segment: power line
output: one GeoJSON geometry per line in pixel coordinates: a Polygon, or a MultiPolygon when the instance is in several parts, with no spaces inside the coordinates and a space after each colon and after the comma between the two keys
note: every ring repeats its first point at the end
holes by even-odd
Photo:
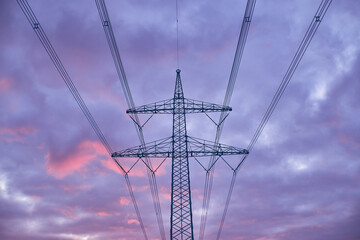
{"type": "Polygon", "coordinates": [[[248,146],[248,149],[251,150],[259,137],[279,101],[292,77],[311,41],[323,18],[327,11],[332,1],[333,0],[322,0],[318,9],[310,24],[304,37],[301,42],[299,47],[294,57],[291,62],[289,67],[270,104],[267,109],[265,114],[262,119],[255,133],[248,146]]]}
{"type": "MultiPolygon", "coordinates": [[[[46,35],[43,29],[27,1],[25,0],[16,0],[29,22],[39,39],[49,56],[62,78],[82,111],[101,142],[111,157],[112,150],[105,137],[100,129],[97,124],[78,91],[69,75],[66,70],[57,54],[46,35]]],[[[136,213],[145,239],[148,239],[146,233],[144,225],[138,209],[137,203],[134,195],[128,175],[120,163],[114,158],[112,158],[115,163],[120,169],[125,176],[126,181],[136,213]]]]}
{"type": "Polygon", "coordinates": [[[47,37],[43,29],[29,5],[26,0],[19,0],[17,1],[21,8],[34,30],[41,42],[51,59],[64,81],[81,109],[89,122],[102,143],[108,152],[110,153],[112,152],[111,148],[97,124],[76,88],[66,70],[47,37]]]}
{"type": "MultiPolygon", "coordinates": [[[[130,89],[125,72],[121,59],[120,55],[116,41],[111,24],[108,12],[104,0],[95,0],[96,4],[99,14],[104,30],[108,44],[112,55],[119,79],[121,83],[125,97],[127,102],[128,108],[134,108],[135,106],[130,89]]],[[[162,217],[160,201],[157,184],[156,177],[154,172],[147,168],[147,173],[153,202],[158,224],[161,237],[164,240],[166,239],[163,221],[162,217]]],[[[137,134],[142,146],[145,146],[145,142],[141,125],[137,113],[130,115],[132,120],[134,121],[134,125],[137,132],[137,134]]],[[[146,165],[151,167],[151,161],[147,158],[145,158],[146,165]]]]}
{"type": "MultiPolygon", "coordinates": [[[[245,11],[239,36],[236,50],[232,67],[231,71],[223,104],[226,106],[230,104],[231,99],[235,84],[245,45],[251,22],[255,6],[256,0],[248,0],[245,11]]],[[[209,205],[210,202],[213,178],[215,168],[214,167],[210,169],[212,170],[206,172],[206,177],[204,187],[204,196],[202,206],[202,210],[200,227],[199,238],[201,240],[203,239],[205,230],[209,205]]],[[[216,132],[215,143],[218,143],[223,129],[224,123],[226,116],[224,112],[222,112],[218,123],[216,132]]],[[[209,166],[214,166],[215,157],[212,157],[210,161],[209,166]]]]}
{"type": "MultiPolygon", "coordinates": [[[[296,52],[294,57],[284,77],[273,98],[254,135],[249,144],[247,150],[251,151],[254,145],[257,141],[265,126],[272,114],[279,101],[292,77],[296,69],[300,62],[320,24],[324,17],[332,1],[333,0],[322,0],[317,10],[315,15],[310,24],[304,37],[301,42],[299,47],[296,52]]],[[[232,177],[231,183],[223,213],[218,232],[217,239],[219,239],[222,231],[223,226],[226,216],[228,207],[232,193],[237,174],[240,168],[245,161],[248,155],[244,155],[237,166],[232,177]]]]}
{"type": "MultiPolygon", "coordinates": [[[[17,0],[18,3],[34,30],[48,54],[82,111],[100,140],[109,154],[113,151],[110,146],[87,107],[51,44],[37,19],[26,0],[17,0]]],[[[284,92],[299,64],[311,41],[330,5],[333,0],[322,0],[320,5],[300,45],[285,75],[272,100],[255,133],[248,146],[248,150],[252,150],[284,92]]],[[[255,1],[249,0],[245,14],[247,13],[249,2],[254,5],[250,9],[250,18],[244,17],[243,24],[241,31],[232,69],[224,102],[229,103],[231,98],[243,50],[255,3],[255,1]],[[243,38],[244,42],[240,44],[240,40],[244,28],[245,32],[243,38]],[[247,22],[247,30],[244,26],[244,21],[247,22]]],[[[110,29],[110,38],[107,37],[117,69],[125,94],[127,102],[130,107],[134,107],[134,103],[130,91],[112,31],[110,21],[103,21],[104,27],[110,29]]],[[[247,156],[244,156],[233,172],[233,176],[226,201],[217,237],[218,240],[221,234],[237,173],[247,156]]],[[[147,239],[146,233],[130,182],[128,174],[117,160],[113,158],[117,166],[121,169],[125,176],[128,187],[145,239],[147,239]]],[[[152,193],[155,209],[158,216],[159,208],[161,217],[161,209],[156,206],[159,202],[157,188],[155,176],[154,172],[149,176],[152,193]]],[[[207,210],[211,195],[212,175],[210,172],[209,177],[210,181],[207,179],[205,183],[206,195],[207,200],[205,204],[207,210]]],[[[137,115],[133,114],[137,128],[137,130],[140,140],[143,144],[143,135],[137,115]]],[[[223,124],[219,124],[217,129],[216,142],[218,142],[222,132],[223,124]]],[[[102,0],[95,0],[98,6],[100,17],[101,17],[100,11],[98,3],[106,5],[102,0]]],[[[219,123],[224,121],[223,113],[220,117],[219,123]]],[[[205,228],[205,224],[200,231],[202,235],[205,228]]],[[[177,55],[178,53],[178,35],[177,37],[177,55]]],[[[204,221],[206,225],[206,213],[204,221]]],[[[148,161],[149,166],[152,163],[148,161]]],[[[177,60],[179,65],[178,55],[177,60]]],[[[201,225],[203,222],[203,215],[202,220],[201,225]]]]}

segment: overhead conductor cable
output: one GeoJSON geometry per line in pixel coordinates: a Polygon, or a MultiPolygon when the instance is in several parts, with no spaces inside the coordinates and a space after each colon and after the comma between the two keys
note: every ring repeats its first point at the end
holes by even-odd
{"type": "MultiPolygon", "coordinates": [[[[223,104],[225,106],[229,106],[236,80],[244,49],[252,18],[256,2],[256,0],[248,0],[246,6],[239,36],[236,50],[232,67],[223,104]]],[[[199,235],[199,239],[201,240],[204,238],[204,234],[206,225],[207,217],[211,195],[212,186],[213,180],[214,169],[216,158],[212,157],[209,164],[210,171],[206,171],[206,176],[204,188],[204,196],[202,206],[201,219],[199,235]]],[[[215,140],[215,144],[218,144],[219,142],[224,124],[224,121],[227,115],[223,111],[220,116],[217,128],[215,140]]]]}
{"type": "MultiPolygon", "coordinates": [[[[274,96],[255,133],[248,146],[248,150],[251,151],[254,145],[259,137],[265,126],[272,114],[276,106],[284,92],[302,58],[311,41],[326,13],[332,1],[333,0],[322,0],[318,8],[316,13],[311,22],[304,37],[301,42],[299,47],[295,54],[294,58],[291,62],[289,67],[274,96]]],[[[228,207],[233,189],[237,173],[248,155],[245,155],[237,166],[233,174],[227,198],[222,217],[217,235],[217,239],[220,239],[220,237],[224,223],[227,212],[228,207]]]]}
{"type": "MultiPolygon", "coordinates": [[[[42,44],[56,68],[70,91],[82,111],[92,127],[94,131],[105,148],[111,157],[112,152],[113,152],[105,137],[98,126],[79,93],[57,54],[54,49],[46,35],[42,27],[36,17],[30,6],[26,0],[16,0],[42,44]]],[[[129,178],[127,173],[119,162],[114,158],[112,158],[115,163],[119,168],[125,177],[130,195],[136,212],[139,223],[143,233],[145,239],[148,239],[146,233],[142,218],[141,217],[129,178]]]]}
{"type": "MultiPolygon", "coordinates": [[[[135,108],[135,106],[130,89],[125,72],[121,59],[120,55],[116,41],[111,24],[108,12],[104,0],[95,0],[96,4],[99,14],[104,30],[108,44],[112,55],[119,79],[121,83],[127,103],[129,109],[135,108]]],[[[161,207],[156,178],[155,172],[147,168],[148,179],[151,191],[154,207],[157,218],[158,225],[161,239],[166,240],[164,225],[162,217],[161,207]]],[[[134,125],[138,135],[140,141],[142,146],[145,147],[145,142],[141,125],[140,121],[137,114],[133,113],[130,117],[134,121],[134,125]]],[[[152,167],[151,161],[147,158],[145,158],[145,165],[152,167]]]]}

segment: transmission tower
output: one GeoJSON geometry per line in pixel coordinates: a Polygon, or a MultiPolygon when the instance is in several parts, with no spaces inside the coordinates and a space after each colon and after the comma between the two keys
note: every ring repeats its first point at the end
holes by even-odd
{"type": "Polygon", "coordinates": [[[248,150],[217,143],[188,136],[186,128],[186,113],[226,112],[231,111],[231,107],[186,98],[184,97],[179,68],[176,71],[176,80],[174,94],[173,98],[129,109],[126,112],[130,114],[173,114],[173,131],[171,137],[166,138],[143,145],[112,153],[112,157],[121,157],[154,158],[172,158],[172,173],[171,196],[171,218],[170,239],[194,239],[193,232],[193,226],[191,200],[189,157],[195,157],[233,155],[248,154],[248,150]]]}

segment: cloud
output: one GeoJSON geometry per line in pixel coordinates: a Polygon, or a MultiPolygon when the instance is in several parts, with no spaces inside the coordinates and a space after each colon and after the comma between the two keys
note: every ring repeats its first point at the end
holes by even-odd
{"type": "MultiPolygon", "coordinates": [[[[359,203],[358,183],[360,174],[359,155],[360,131],[358,122],[360,95],[359,21],[360,1],[346,0],[333,2],[264,131],[238,174],[221,239],[358,239],[359,203]]],[[[143,237],[126,181],[97,138],[26,19],[15,1],[0,1],[0,18],[3,23],[0,36],[0,192],[0,239],[58,240],[71,239],[101,240],[106,239],[139,239],[143,237]]],[[[185,97],[218,103],[223,102],[246,1],[211,2],[207,1],[179,2],[179,67],[176,63],[176,2],[157,0],[150,3],[135,1],[106,1],[130,89],[136,106],[173,97],[176,68],[180,67],[185,97]]],[[[31,1],[31,6],[86,104],[110,145],[116,151],[140,145],[132,120],[126,116],[126,103],[95,3],[83,0],[79,1],[31,1]]],[[[233,110],[225,122],[221,142],[243,148],[247,146],[276,90],[316,10],[319,0],[287,1],[275,0],[257,2],[231,103],[233,110]]],[[[156,239],[160,237],[145,165],[140,160],[129,173],[129,178],[149,239],[156,239]]],[[[216,166],[205,238],[212,239],[216,237],[232,175],[231,169],[222,160],[216,166]]],[[[167,239],[170,226],[171,163],[169,158],[156,173],[162,213],[167,239]]],[[[205,171],[190,158],[191,186],[195,237],[199,230],[205,171]]],[[[156,115],[142,129],[147,142],[172,135],[172,116],[156,115]]],[[[188,135],[214,140],[216,127],[204,116],[187,115],[188,135]]],[[[118,159],[128,170],[137,159],[118,159]]],[[[234,164],[239,158],[224,158],[234,164]]],[[[140,116],[143,122],[150,116],[140,116]]],[[[160,163],[154,159],[153,167],[160,163]]]]}
{"type": "Polygon", "coordinates": [[[6,78],[4,78],[0,80],[0,93],[8,91],[11,87],[12,83],[10,79],[6,78]]]}
{"type": "Polygon", "coordinates": [[[87,140],[78,144],[71,152],[65,153],[65,155],[60,158],[57,156],[55,156],[50,152],[45,156],[46,162],[45,164],[47,169],[47,173],[52,175],[58,178],[62,178],[77,171],[80,172],[86,168],[86,166],[99,157],[106,158],[108,154],[102,145],[98,142],[88,141],[87,140]]]}
{"type": "Polygon", "coordinates": [[[128,222],[128,224],[134,224],[134,223],[138,225],[140,224],[138,220],[134,219],[129,219],[128,222]]]}
{"type": "Polygon", "coordinates": [[[130,204],[130,200],[128,198],[122,197],[122,199],[121,197],[119,201],[121,205],[126,205],[126,206],[130,204]]]}
{"type": "Polygon", "coordinates": [[[99,212],[96,214],[102,217],[106,217],[112,215],[110,213],[106,212],[99,212]]]}
{"type": "Polygon", "coordinates": [[[20,142],[24,141],[24,137],[27,135],[32,134],[37,131],[36,130],[34,127],[25,126],[21,126],[21,127],[10,128],[6,127],[0,127],[0,139],[1,139],[6,142],[10,143],[15,141],[20,142]]]}

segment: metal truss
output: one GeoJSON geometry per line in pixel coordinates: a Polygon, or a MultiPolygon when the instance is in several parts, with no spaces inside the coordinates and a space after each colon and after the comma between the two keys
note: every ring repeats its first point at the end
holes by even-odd
{"type": "MultiPolygon", "coordinates": [[[[230,107],[201,101],[185,98],[183,100],[183,110],[187,113],[198,113],[215,112],[219,112],[230,111],[233,109],[230,107]]],[[[144,113],[165,114],[173,114],[175,109],[175,104],[174,99],[169,99],[161,101],[129,109],[126,112],[129,114],[133,114],[137,113],[140,114],[144,113]]]]}
{"type": "Polygon", "coordinates": [[[189,165],[189,157],[198,157],[213,156],[220,157],[224,155],[248,155],[248,150],[235,147],[188,136],[186,128],[186,114],[191,113],[226,112],[231,111],[232,107],[184,98],[179,68],[177,71],[175,87],[173,98],[129,109],[126,112],[131,115],[134,114],[173,114],[173,129],[171,137],[165,138],[142,145],[112,153],[112,157],[162,158],[172,158],[171,212],[171,227],[170,231],[171,239],[194,239],[193,232],[193,227],[191,201],[190,176],[189,165]]]}
{"type": "MultiPolygon", "coordinates": [[[[223,144],[219,144],[214,142],[193,137],[187,135],[188,153],[188,157],[195,157],[216,156],[231,155],[248,154],[249,152],[245,149],[243,149],[223,144]]],[[[111,157],[135,157],[142,158],[146,157],[155,158],[163,158],[172,157],[172,137],[169,137],[148,143],[144,146],[141,145],[113,153],[111,157]]]]}

